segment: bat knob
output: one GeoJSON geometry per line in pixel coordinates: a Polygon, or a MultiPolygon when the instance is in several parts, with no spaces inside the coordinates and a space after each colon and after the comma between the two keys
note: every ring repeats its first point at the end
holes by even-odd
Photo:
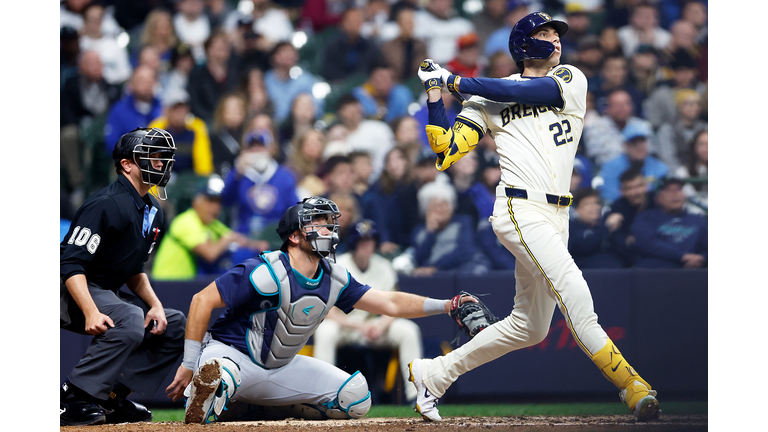
{"type": "Polygon", "coordinates": [[[421,62],[420,66],[421,70],[426,72],[427,71],[432,71],[437,69],[436,65],[435,67],[435,62],[431,59],[425,59],[421,62]]]}

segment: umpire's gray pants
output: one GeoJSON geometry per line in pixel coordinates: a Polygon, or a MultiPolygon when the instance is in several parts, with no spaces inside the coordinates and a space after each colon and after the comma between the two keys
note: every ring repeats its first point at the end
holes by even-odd
{"type": "MultiPolygon", "coordinates": [[[[89,291],[100,312],[110,317],[115,325],[103,334],[95,336],[83,357],[68,377],[69,381],[92,396],[101,399],[107,399],[114,384],[118,381],[145,397],[151,398],[171,369],[176,364],[183,351],[186,317],[180,311],[164,308],[168,324],[164,333],[160,335],[151,335],[152,324],[144,329],[144,320],[149,308],[140,298],[124,291],[112,292],[89,282],[89,291]]],[[[62,308],[66,307],[69,317],[69,323],[62,322],[61,328],[85,335],[85,318],[70,295],[66,292],[62,297],[62,308]]]]}

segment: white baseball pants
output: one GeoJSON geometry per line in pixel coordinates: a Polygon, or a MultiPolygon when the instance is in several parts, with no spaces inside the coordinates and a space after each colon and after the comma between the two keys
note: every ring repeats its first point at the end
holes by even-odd
{"type": "Polygon", "coordinates": [[[350,375],[335,366],[308,356],[298,355],[288,364],[276,369],[264,369],[252,362],[249,356],[232,347],[211,339],[204,346],[197,366],[212,358],[228,357],[240,366],[241,384],[232,399],[233,402],[243,402],[254,405],[277,406],[306,403],[311,404],[322,404],[335,399],[340,388],[350,375]]]}
{"type": "Polygon", "coordinates": [[[591,356],[605,346],[608,336],[598,323],[588,285],[573,260],[567,248],[568,238],[568,208],[516,198],[497,195],[493,215],[490,219],[495,232],[501,242],[516,258],[515,278],[516,292],[514,308],[509,316],[484,330],[462,346],[446,355],[432,359],[425,359],[422,363],[423,376],[427,387],[435,396],[440,397],[460,375],[509,352],[537,344],[545,339],[548,334],[556,304],[560,309],[582,351],[591,356]]]}

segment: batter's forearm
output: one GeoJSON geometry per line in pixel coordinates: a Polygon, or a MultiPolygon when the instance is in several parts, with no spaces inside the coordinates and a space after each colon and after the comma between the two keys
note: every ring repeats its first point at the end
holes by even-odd
{"type": "Polygon", "coordinates": [[[435,102],[442,99],[442,96],[441,89],[432,89],[428,91],[427,92],[427,101],[430,102],[435,102]]]}
{"type": "MultiPolygon", "coordinates": [[[[430,125],[438,126],[446,130],[451,130],[451,125],[450,121],[447,116],[443,102],[441,97],[434,101],[428,101],[427,105],[428,109],[428,120],[430,125]]],[[[432,92],[438,91],[440,90],[429,90],[432,92]]]]}

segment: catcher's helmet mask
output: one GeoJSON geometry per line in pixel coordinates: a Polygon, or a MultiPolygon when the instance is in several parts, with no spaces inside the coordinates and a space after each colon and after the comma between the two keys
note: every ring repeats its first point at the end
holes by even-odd
{"type": "Polygon", "coordinates": [[[569,28],[567,23],[562,21],[554,20],[547,14],[542,12],[534,12],[524,17],[517,22],[510,33],[509,44],[509,51],[518,67],[522,72],[525,59],[545,59],[550,57],[555,50],[554,44],[550,42],[532,37],[530,34],[540,27],[548,25],[554,28],[560,38],[566,34],[569,28]]]}
{"type": "Polygon", "coordinates": [[[155,128],[137,128],[121,136],[113,151],[113,160],[118,167],[122,159],[132,160],[140,169],[142,182],[151,186],[156,186],[158,190],[157,198],[165,200],[167,196],[165,188],[171,177],[171,173],[175,160],[175,154],[176,148],[174,140],[171,134],[163,129],[155,128]],[[159,161],[163,164],[159,170],[154,167],[154,161],[159,161]]]}
{"type": "Polygon", "coordinates": [[[338,218],[340,213],[336,204],[331,200],[320,197],[309,197],[288,209],[279,222],[277,232],[283,242],[281,250],[286,252],[291,234],[298,230],[304,232],[312,250],[335,263],[335,254],[339,241],[339,231],[338,218]],[[321,218],[326,222],[319,224],[313,222],[321,218]],[[323,232],[321,228],[327,228],[327,234],[323,232]]]}

